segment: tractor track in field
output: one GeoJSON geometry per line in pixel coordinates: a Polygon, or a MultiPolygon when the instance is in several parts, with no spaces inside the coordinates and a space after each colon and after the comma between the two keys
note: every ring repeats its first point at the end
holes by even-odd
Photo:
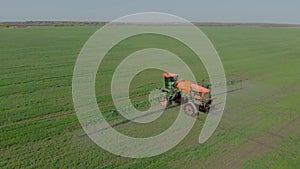
{"type": "MultiPolygon", "coordinates": [[[[261,132],[249,137],[246,142],[223,155],[222,157],[217,159],[209,160],[207,161],[215,161],[209,164],[204,168],[229,168],[227,169],[236,168],[241,168],[244,161],[254,158],[258,156],[262,156],[273,150],[283,152],[283,150],[279,147],[281,142],[285,139],[289,137],[295,130],[299,129],[300,116],[299,116],[285,123],[279,127],[274,131],[266,129],[261,132]],[[282,132],[287,130],[289,128],[288,132],[282,132]],[[299,125],[294,125],[297,123],[299,125]]],[[[256,123],[259,124],[263,122],[268,117],[274,113],[272,112],[264,113],[263,116],[259,116],[258,120],[256,117],[257,113],[252,113],[250,112],[258,110],[261,108],[254,108],[253,110],[239,118],[237,118],[240,123],[236,123],[224,130],[231,131],[237,128],[240,124],[246,127],[240,128],[240,132],[247,131],[247,126],[255,126],[256,123]],[[247,114],[247,118],[243,117],[247,114]],[[257,120],[250,120],[255,119],[257,120]]],[[[268,100],[269,107],[273,107],[271,105],[280,102],[279,96],[277,99],[268,100]]],[[[259,103],[259,100],[273,96],[274,91],[267,95],[266,95],[257,100],[259,103]]],[[[255,105],[254,103],[250,105],[255,105]]]]}
{"type": "MultiPolygon", "coordinates": [[[[73,67],[73,62],[65,62],[69,64],[61,64],[57,65],[47,66],[44,65],[39,67],[35,66],[29,67],[30,66],[21,66],[14,69],[13,68],[9,68],[14,70],[13,72],[8,72],[0,73],[0,75],[10,75],[19,73],[23,73],[27,71],[38,71],[50,69],[57,68],[65,67],[63,68],[70,66],[68,67],[73,67]],[[24,69],[16,70],[15,69],[19,68],[23,68],[24,67],[24,69]]],[[[8,70],[8,68],[0,68],[1,69],[8,70]]]]}
{"type": "Polygon", "coordinates": [[[283,148],[279,147],[283,140],[296,133],[293,132],[299,130],[300,122],[300,115],[292,120],[284,124],[274,131],[264,131],[257,134],[248,138],[246,142],[238,147],[228,152],[218,159],[214,158],[214,163],[204,167],[207,168],[223,168],[227,169],[238,168],[242,168],[243,162],[252,158],[256,158],[264,155],[272,151],[284,152],[283,148]]]}
{"type": "Polygon", "coordinates": [[[31,83],[41,82],[47,80],[57,79],[64,78],[70,78],[74,75],[72,74],[70,75],[57,76],[53,77],[41,78],[33,80],[24,81],[20,82],[15,82],[13,83],[0,85],[0,87],[5,87],[14,85],[18,85],[22,84],[31,83]]]}
{"type": "Polygon", "coordinates": [[[284,152],[279,146],[282,141],[287,138],[295,132],[293,131],[299,130],[300,122],[300,116],[297,117],[281,126],[278,130],[275,131],[270,134],[270,132],[266,132],[266,136],[265,134],[261,139],[251,139],[250,137],[249,141],[245,147],[241,149],[242,154],[238,157],[236,158],[225,167],[229,169],[234,168],[238,168],[242,167],[243,162],[248,159],[259,156],[262,156],[273,150],[277,151],[284,152]],[[277,133],[280,133],[281,133],[279,137],[277,133]],[[282,130],[284,130],[287,132],[282,132],[282,130]]]}
{"type": "MultiPolygon", "coordinates": [[[[74,67],[74,61],[65,61],[61,62],[50,62],[45,65],[39,65],[41,64],[37,65],[25,65],[27,64],[17,66],[1,67],[0,70],[2,69],[3,70],[16,70],[25,71],[29,70],[44,69],[60,66],[69,66],[67,65],[71,66],[73,65],[74,67]]],[[[12,73],[16,73],[14,72],[16,71],[12,72],[12,73]]]]}
{"type": "Polygon", "coordinates": [[[32,118],[19,121],[7,124],[0,126],[0,130],[1,129],[12,126],[17,125],[28,123],[35,121],[37,121],[47,119],[56,118],[70,115],[74,112],[72,111],[60,111],[62,112],[58,112],[47,114],[45,115],[32,118]]]}

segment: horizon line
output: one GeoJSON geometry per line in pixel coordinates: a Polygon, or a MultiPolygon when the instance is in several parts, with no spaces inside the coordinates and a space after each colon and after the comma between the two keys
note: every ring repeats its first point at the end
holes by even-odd
{"type": "MultiPolygon", "coordinates": [[[[31,23],[35,24],[42,23],[81,23],[86,24],[90,23],[105,24],[109,23],[122,24],[153,24],[158,24],[163,25],[161,24],[174,25],[186,24],[187,23],[179,22],[119,22],[99,21],[75,21],[77,20],[71,21],[67,21],[61,20],[61,21],[41,20],[29,20],[27,21],[0,21],[0,24],[13,24],[17,23],[22,24],[28,24],[29,27],[30,26],[36,26],[34,25],[29,25],[31,23]]],[[[192,24],[199,25],[276,25],[296,26],[300,26],[300,24],[293,23],[289,23],[269,22],[191,22],[192,24]]]]}

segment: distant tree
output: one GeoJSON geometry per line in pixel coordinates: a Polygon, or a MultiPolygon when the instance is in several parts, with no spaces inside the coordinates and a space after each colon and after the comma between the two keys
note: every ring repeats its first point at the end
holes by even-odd
{"type": "Polygon", "coordinates": [[[1,27],[4,28],[9,28],[9,25],[7,24],[2,24],[1,27]]]}

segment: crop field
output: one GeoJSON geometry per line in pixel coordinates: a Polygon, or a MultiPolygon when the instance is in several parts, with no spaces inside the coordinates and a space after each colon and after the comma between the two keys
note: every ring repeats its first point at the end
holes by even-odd
{"type": "MultiPolygon", "coordinates": [[[[217,129],[211,138],[205,144],[199,144],[198,139],[205,120],[206,114],[201,114],[188,136],[174,148],[163,154],[151,158],[137,159],[124,158],[112,154],[97,146],[85,133],[81,127],[74,110],[72,96],[72,76],[76,60],[81,49],[88,39],[99,27],[83,27],[36,27],[20,29],[0,29],[0,153],[0,168],[210,168],[214,169],[219,168],[267,168],[290,169],[299,168],[300,158],[300,28],[270,27],[201,27],[202,31],[208,36],[217,50],[224,66],[227,80],[241,80],[247,84],[242,90],[228,93],[226,106],[223,117],[217,129]]],[[[208,79],[206,71],[201,62],[196,62],[193,54],[183,45],[166,37],[148,34],[132,37],[126,41],[121,42],[110,51],[102,62],[97,75],[95,88],[98,105],[109,123],[113,125],[125,121],[124,117],[112,114],[114,109],[110,91],[110,80],[115,68],[125,56],[137,50],[147,47],[153,47],[167,49],[178,55],[189,65],[196,76],[197,80],[208,79]]],[[[115,129],[127,135],[137,137],[147,137],[156,135],[167,129],[174,121],[178,113],[179,108],[167,110],[159,119],[148,124],[123,123],[122,125],[115,125],[115,129]]],[[[150,69],[138,74],[130,84],[130,95],[132,102],[138,102],[147,98],[150,91],[163,85],[162,71],[150,69]]],[[[145,109],[146,105],[138,108],[145,109]]]]}

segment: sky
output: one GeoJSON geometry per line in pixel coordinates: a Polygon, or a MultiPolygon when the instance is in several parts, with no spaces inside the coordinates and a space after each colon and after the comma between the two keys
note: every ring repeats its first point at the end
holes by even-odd
{"type": "Polygon", "coordinates": [[[110,21],[129,14],[144,12],[159,12],[168,13],[179,16],[193,22],[221,22],[258,23],[277,23],[300,24],[300,0],[214,0],[132,0],[48,0],[0,0],[0,22],[15,21],[110,21]]]}

